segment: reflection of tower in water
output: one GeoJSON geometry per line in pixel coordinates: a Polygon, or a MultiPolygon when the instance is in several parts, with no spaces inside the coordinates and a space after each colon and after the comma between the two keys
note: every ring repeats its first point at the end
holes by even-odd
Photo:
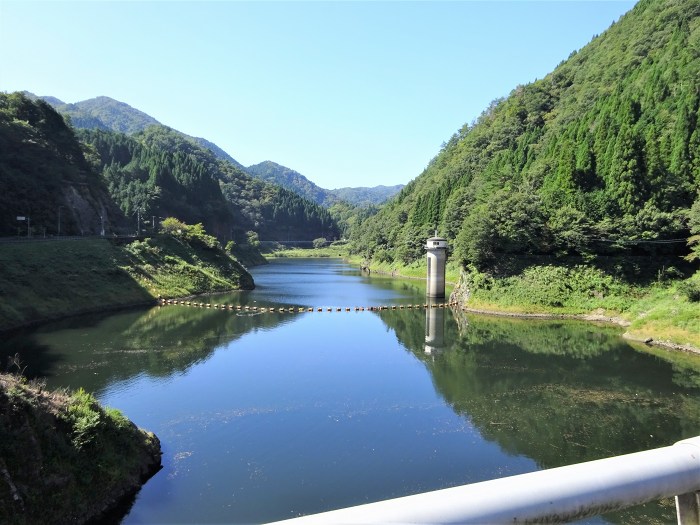
{"type": "Polygon", "coordinates": [[[445,308],[436,308],[430,307],[426,309],[425,330],[425,344],[424,349],[425,353],[434,355],[439,353],[443,350],[445,345],[444,338],[445,308]]]}

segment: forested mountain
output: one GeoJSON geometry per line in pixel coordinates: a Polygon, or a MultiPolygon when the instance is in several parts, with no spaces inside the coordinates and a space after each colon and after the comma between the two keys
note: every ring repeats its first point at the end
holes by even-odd
{"type": "Polygon", "coordinates": [[[291,169],[271,161],[264,161],[264,162],[246,167],[246,171],[258,179],[280,186],[304,197],[318,204],[326,206],[331,205],[329,192],[321,188],[309,180],[303,175],[291,169]]]}
{"type": "MultiPolygon", "coordinates": [[[[380,204],[398,192],[403,186],[367,188],[344,188],[337,190],[326,190],[319,187],[302,175],[293,170],[272,162],[268,161],[246,168],[220,147],[208,140],[200,137],[193,137],[178,131],[173,131],[213,152],[218,159],[227,161],[243,171],[272,184],[276,184],[327,208],[341,199],[354,205],[365,206],[372,204],[380,204]]],[[[25,90],[24,95],[33,100],[41,99],[50,104],[60,113],[69,117],[73,128],[84,129],[114,131],[130,135],[141,132],[154,125],[163,126],[159,121],[147,114],[124,103],[105,96],[98,97],[75,103],[66,103],[55,97],[49,96],[38,96],[25,90]]]]}
{"type": "Polygon", "coordinates": [[[124,103],[105,96],[101,96],[71,104],[64,103],[52,97],[47,97],[46,101],[53,105],[59,112],[70,117],[72,125],[77,128],[110,130],[128,134],[132,134],[143,130],[152,125],[160,124],[156,119],[124,103]]]}
{"type": "Polygon", "coordinates": [[[474,123],[465,125],[447,141],[428,167],[378,214],[364,222],[352,238],[355,250],[383,260],[409,262],[422,256],[422,243],[435,228],[450,241],[460,262],[483,268],[492,267],[505,254],[593,255],[599,253],[656,252],[675,248],[682,253],[688,230],[689,209],[698,198],[700,180],[700,0],[641,0],[633,9],[578,52],[574,52],[545,78],[515,88],[507,98],[494,101],[474,123]]]}
{"type": "MultiPolygon", "coordinates": [[[[50,104],[60,113],[69,117],[73,126],[79,129],[94,129],[109,130],[128,134],[132,134],[143,131],[149,126],[162,124],[151,116],[124,103],[105,96],[101,96],[72,104],[66,103],[54,97],[48,96],[39,97],[29,92],[24,93],[33,100],[40,98],[50,104]]],[[[240,168],[244,167],[217,145],[203,138],[190,136],[183,133],[183,136],[192,140],[203,147],[209,149],[219,158],[230,162],[240,168]]]]}
{"type": "Polygon", "coordinates": [[[400,185],[388,186],[380,185],[372,187],[348,187],[333,189],[328,191],[338,200],[347,202],[356,205],[364,206],[371,205],[379,205],[385,202],[400,192],[405,185],[400,185]]]}
{"type": "Polygon", "coordinates": [[[181,134],[163,126],[151,126],[144,131],[131,136],[97,130],[80,132],[79,137],[96,151],[96,167],[101,170],[114,199],[128,217],[140,213],[144,218],[174,216],[188,223],[202,222],[207,230],[221,239],[246,240],[246,231],[255,231],[261,239],[281,240],[292,238],[296,240],[310,240],[320,237],[335,238],[338,234],[337,226],[325,209],[286,190],[254,179],[229,162],[218,159],[210,150],[201,147],[181,134]]]}
{"type": "Polygon", "coordinates": [[[110,230],[124,224],[124,216],[114,204],[101,177],[92,170],[72,129],[65,124],[64,120],[48,103],[41,101],[33,102],[20,93],[0,94],[0,236],[33,234],[39,236],[61,234],[99,234],[103,228],[110,230]],[[25,218],[18,222],[17,217],[25,218]]]}
{"type": "Polygon", "coordinates": [[[279,185],[319,204],[326,207],[330,207],[342,201],[355,206],[365,207],[383,203],[401,190],[404,185],[391,186],[363,187],[332,189],[325,189],[318,186],[296,171],[271,161],[266,161],[245,168],[247,172],[265,181],[279,185]]]}
{"type": "Polygon", "coordinates": [[[143,132],[130,136],[120,133],[98,130],[93,131],[79,130],[77,136],[95,152],[91,157],[95,170],[101,173],[115,202],[136,226],[136,220],[142,221],[160,217],[173,216],[189,224],[201,222],[210,233],[223,238],[223,234],[233,226],[233,219],[215,174],[217,162],[212,153],[199,147],[162,126],[151,126],[143,132]]]}
{"type": "Polygon", "coordinates": [[[153,221],[172,215],[187,223],[202,223],[209,232],[223,240],[247,241],[250,230],[263,239],[280,240],[286,239],[309,240],[320,237],[334,238],[339,235],[338,227],[327,210],[286,190],[254,179],[229,162],[217,158],[212,152],[179,133],[163,126],[154,125],[132,135],[99,129],[74,131],[49,104],[39,99],[31,100],[21,93],[0,94],[0,236],[24,234],[30,227],[34,235],[76,234],[133,233],[140,227],[144,231],[153,230],[153,221]]]}

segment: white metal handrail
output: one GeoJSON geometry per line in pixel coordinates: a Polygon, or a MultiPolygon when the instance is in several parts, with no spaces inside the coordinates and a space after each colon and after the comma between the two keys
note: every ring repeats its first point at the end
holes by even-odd
{"type": "Polygon", "coordinates": [[[675,496],[679,525],[700,525],[700,436],[667,447],[467,485],[414,495],[286,520],[278,523],[306,525],[317,524],[435,524],[562,523],[621,509],[647,502],[675,496]]]}

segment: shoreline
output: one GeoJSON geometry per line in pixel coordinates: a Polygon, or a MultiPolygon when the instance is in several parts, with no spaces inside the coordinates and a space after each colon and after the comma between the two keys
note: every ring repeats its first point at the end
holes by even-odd
{"type": "Polygon", "coordinates": [[[0,422],[2,436],[8,443],[0,460],[0,479],[6,490],[0,492],[0,521],[24,524],[53,522],[86,524],[102,522],[112,512],[132,499],[140,491],[144,484],[162,469],[162,448],[159,438],[151,432],[138,427],[120,411],[106,408],[83,390],[47,390],[42,382],[29,381],[20,375],[0,373],[0,422]],[[91,424],[89,433],[78,433],[87,423],[91,424]]]}
{"type": "MultiPolygon", "coordinates": [[[[602,315],[603,314],[571,314],[515,312],[492,310],[487,310],[467,307],[458,301],[459,307],[462,311],[473,314],[500,317],[507,317],[517,319],[558,320],[575,320],[598,323],[613,324],[624,328],[630,326],[632,323],[619,317],[602,315]]],[[[677,351],[693,354],[700,355],[700,348],[694,346],[689,344],[680,344],[669,341],[638,337],[625,331],[621,336],[625,340],[650,346],[655,346],[677,351]]]]}
{"type": "MultiPolygon", "coordinates": [[[[623,328],[629,327],[632,323],[620,317],[593,313],[583,314],[543,313],[514,312],[510,311],[482,309],[469,307],[459,294],[459,283],[445,282],[453,287],[450,299],[454,301],[462,311],[473,314],[521,319],[559,320],[576,320],[617,325],[623,328]],[[452,299],[453,294],[457,296],[452,299]]],[[[0,328],[0,334],[7,334],[82,315],[96,314],[152,306],[157,306],[162,298],[158,297],[151,300],[136,303],[107,305],[101,307],[34,320],[15,326],[0,328]]],[[[636,336],[628,332],[624,332],[621,337],[627,341],[693,354],[700,355],[700,347],[647,337],[636,336]]],[[[388,272],[380,270],[374,270],[360,265],[360,271],[369,275],[373,273],[394,278],[417,280],[426,280],[423,278],[403,275],[397,271],[388,272]]],[[[213,292],[206,292],[168,299],[179,300],[188,300],[205,295],[214,295],[245,291],[240,288],[213,292]]],[[[340,258],[351,264],[355,263],[340,255],[340,258]]]]}
{"type": "MultiPolygon", "coordinates": [[[[511,312],[513,311],[480,309],[469,307],[459,294],[459,283],[455,283],[446,281],[446,284],[452,285],[453,289],[450,295],[450,301],[454,301],[462,311],[473,314],[500,317],[507,317],[516,319],[563,320],[574,320],[597,323],[611,324],[624,328],[628,327],[633,323],[619,316],[591,313],[567,314],[551,312],[545,313],[511,312]]],[[[637,336],[625,330],[621,337],[630,342],[647,345],[690,354],[700,355],[700,348],[690,344],[682,344],[667,340],[657,339],[650,337],[637,336]]],[[[387,276],[405,279],[421,279],[421,278],[402,275],[396,271],[388,272],[379,270],[375,270],[361,264],[359,269],[364,272],[369,270],[369,274],[374,273],[387,276]]],[[[346,258],[346,262],[352,264],[357,261],[351,261],[346,258]]]]}

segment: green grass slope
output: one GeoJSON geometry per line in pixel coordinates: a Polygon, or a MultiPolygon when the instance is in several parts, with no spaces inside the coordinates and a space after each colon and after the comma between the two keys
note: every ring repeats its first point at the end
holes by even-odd
{"type": "MultiPolygon", "coordinates": [[[[695,299],[700,287],[700,279],[696,277],[684,280],[675,278],[678,270],[670,266],[658,272],[655,278],[633,279],[619,275],[602,265],[590,265],[549,261],[549,263],[529,264],[526,269],[509,276],[495,277],[471,267],[463,272],[452,299],[472,310],[514,315],[534,315],[569,316],[592,320],[612,321],[625,326],[629,338],[645,341],[650,339],[659,344],[693,350],[700,350],[700,303],[695,299]]],[[[635,261],[612,258],[610,262],[633,266],[635,261]]]]}
{"type": "Polygon", "coordinates": [[[160,236],[126,243],[106,239],[11,243],[0,244],[0,294],[4,299],[0,304],[0,330],[86,312],[153,303],[159,297],[187,296],[201,293],[253,288],[252,276],[237,261],[218,248],[211,248],[166,236],[160,236]]]}

